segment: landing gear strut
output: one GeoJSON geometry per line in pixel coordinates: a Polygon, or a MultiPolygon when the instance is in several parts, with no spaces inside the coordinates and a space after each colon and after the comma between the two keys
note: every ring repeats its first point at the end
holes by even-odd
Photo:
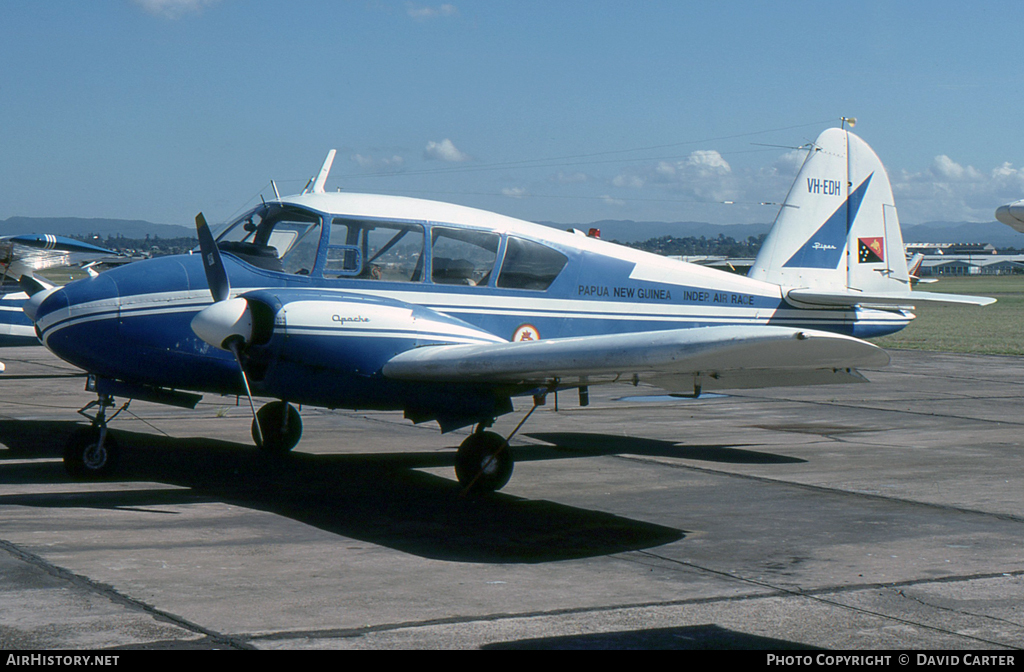
{"type": "Polygon", "coordinates": [[[77,430],[69,439],[63,452],[63,462],[66,470],[72,477],[84,479],[107,477],[116,470],[120,455],[120,451],[116,441],[108,432],[107,423],[128,406],[128,402],[108,419],[106,415],[108,409],[114,406],[114,399],[108,395],[99,395],[98,400],[91,402],[78,412],[91,420],[91,426],[77,430]],[[91,417],[85,412],[92,407],[97,407],[95,415],[91,417]]]}

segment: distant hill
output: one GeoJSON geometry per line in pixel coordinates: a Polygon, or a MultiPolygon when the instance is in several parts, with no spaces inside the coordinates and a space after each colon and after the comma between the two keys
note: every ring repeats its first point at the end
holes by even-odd
{"type": "Polygon", "coordinates": [[[586,224],[564,224],[549,222],[537,222],[544,225],[562,230],[574,228],[586,232],[591,228],[601,229],[601,239],[616,240],[624,243],[639,242],[664,236],[717,238],[720,234],[744,241],[748,237],[767,233],[771,224],[748,224],[716,225],[698,222],[638,222],[630,220],[603,220],[586,224]]]}
{"type": "MultiPolygon", "coordinates": [[[[164,238],[195,237],[195,230],[187,226],[161,224],[140,220],[62,217],[57,218],[17,216],[0,221],[0,235],[11,235],[27,233],[47,233],[66,236],[97,235],[104,239],[109,236],[142,239],[146,236],[164,238]]],[[[620,220],[602,220],[585,224],[538,222],[544,225],[562,230],[576,228],[585,232],[592,228],[599,228],[603,239],[629,243],[640,242],[664,236],[717,238],[721,234],[742,241],[769,232],[770,224],[745,224],[717,225],[699,222],[663,222],[620,220]]],[[[956,222],[931,222],[915,225],[903,224],[904,242],[969,243],[990,243],[998,247],[1024,248],[1024,235],[998,222],[993,221],[980,223],[956,222]]]]}
{"type": "MultiPolygon", "coordinates": [[[[620,241],[626,243],[640,242],[668,235],[681,238],[690,236],[697,237],[716,238],[721,234],[739,241],[768,232],[771,224],[749,224],[717,225],[695,222],[638,222],[627,220],[603,220],[587,224],[564,224],[548,222],[539,222],[544,225],[560,229],[576,228],[585,232],[592,228],[599,228],[603,239],[620,241]]],[[[996,221],[979,223],[959,222],[932,222],[916,225],[902,224],[904,242],[967,243],[990,243],[997,247],[1024,248],[1024,235],[996,221]]]]}
{"type": "Polygon", "coordinates": [[[1005,247],[1024,248],[1024,235],[999,222],[993,221],[980,223],[956,222],[930,222],[913,226],[903,225],[904,243],[919,242],[950,243],[989,243],[999,248],[1005,247]]]}
{"type": "Polygon", "coordinates": [[[110,236],[143,239],[147,237],[174,238],[195,236],[195,230],[186,226],[158,224],[142,220],[128,220],[99,218],[51,217],[23,217],[19,216],[0,221],[0,235],[11,235],[31,233],[45,233],[70,237],[77,236],[97,235],[104,239],[110,236]]]}

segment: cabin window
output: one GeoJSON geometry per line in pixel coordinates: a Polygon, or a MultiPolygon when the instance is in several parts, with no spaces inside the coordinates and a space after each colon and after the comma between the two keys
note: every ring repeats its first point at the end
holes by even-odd
{"type": "Polygon", "coordinates": [[[332,221],[329,246],[327,252],[323,275],[329,278],[348,277],[399,282],[416,282],[422,279],[424,236],[423,227],[417,224],[355,220],[337,218],[332,221]]]}
{"type": "Polygon", "coordinates": [[[432,227],[431,260],[431,278],[434,283],[473,286],[487,286],[494,268],[500,239],[497,234],[472,230],[441,227],[432,227]]]}
{"type": "Polygon", "coordinates": [[[567,263],[567,256],[544,245],[525,239],[508,237],[503,263],[497,282],[498,287],[517,289],[545,290],[549,287],[567,263]]]}
{"type": "Polygon", "coordinates": [[[255,266],[269,270],[294,274],[309,274],[316,259],[321,229],[321,220],[317,214],[296,208],[271,205],[258,208],[231,224],[217,239],[218,248],[232,254],[255,266]]]}

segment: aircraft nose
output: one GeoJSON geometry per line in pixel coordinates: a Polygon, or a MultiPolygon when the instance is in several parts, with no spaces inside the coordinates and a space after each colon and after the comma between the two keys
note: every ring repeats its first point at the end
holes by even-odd
{"type": "Polygon", "coordinates": [[[26,313],[31,310],[37,333],[46,347],[65,360],[90,370],[89,364],[98,351],[108,351],[115,347],[118,339],[119,295],[116,283],[102,274],[96,277],[84,279],[41,293],[46,296],[34,295],[26,307],[26,313]]]}

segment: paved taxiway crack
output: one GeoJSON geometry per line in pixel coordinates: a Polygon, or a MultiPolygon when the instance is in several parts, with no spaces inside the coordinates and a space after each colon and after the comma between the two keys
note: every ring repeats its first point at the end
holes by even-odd
{"type": "Polygon", "coordinates": [[[749,480],[777,485],[782,485],[819,492],[852,496],[858,498],[898,503],[941,511],[946,511],[984,516],[999,520],[1024,524],[1024,516],[993,512],[949,505],[939,504],[910,499],[860,491],[841,489],[819,485],[733,472],[685,464],[671,463],[661,459],[632,455],[612,455],[608,457],[625,460],[658,465],[679,469],[749,480]]]}
{"type": "MultiPolygon", "coordinates": [[[[905,598],[903,591],[907,587],[959,583],[1011,576],[1022,577],[1024,572],[992,573],[912,580],[892,583],[872,583],[823,587],[806,591],[794,590],[681,560],[677,560],[647,551],[636,551],[614,556],[631,562],[648,563],[655,560],[660,566],[670,565],[734,582],[738,582],[765,591],[754,594],[629,603],[587,607],[492,614],[376,624],[358,628],[329,628],[268,632],[250,635],[236,634],[236,638],[256,643],[308,639],[316,640],[347,639],[402,630],[412,630],[477,623],[498,623],[505,621],[605,614],[635,610],[751,602],[778,597],[810,600],[823,605],[899,624],[927,630],[978,644],[1010,649],[1020,649],[1016,645],[985,638],[907,618],[840,602],[827,596],[882,590],[893,591],[905,598]]],[[[917,600],[921,605],[968,617],[1000,621],[1015,628],[1024,628],[1024,624],[931,605],[917,600]]]]}
{"type": "MultiPolygon", "coordinates": [[[[749,578],[703,566],[683,560],[672,559],[649,551],[635,551],[636,554],[646,556],[670,564],[675,564],[719,577],[771,590],[777,595],[805,598],[838,608],[889,620],[902,624],[962,638],[981,643],[1015,649],[1020,647],[963,633],[922,622],[852,605],[829,599],[823,596],[873,589],[884,589],[893,590],[900,586],[896,593],[904,597],[908,597],[901,588],[918,585],[959,582],[1007,576],[1024,576],[1024,571],[979,575],[951,577],[885,584],[872,584],[821,588],[808,591],[793,590],[761,580],[749,578]]],[[[1024,627],[1024,625],[1003,619],[991,619],[991,617],[974,615],[967,612],[930,605],[915,598],[907,598],[913,599],[923,606],[948,611],[955,614],[1001,621],[1015,627],[1024,627]]]]}
{"type": "Polygon", "coordinates": [[[191,632],[202,635],[213,648],[220,647],[234,649],[253,649],[241,638],[224,635],[212,631],[173,614],[168,613],[125,595],[108,585],[87,578],[55,565],[41,557],[29,552],[6,540],[0,540],[0,549],[16,559],[33,566],[62,581],[69,583],[75,587],[101,596],[115,603],[136,611],[142,611],[155,619],[169,623],[191,632]]]}

